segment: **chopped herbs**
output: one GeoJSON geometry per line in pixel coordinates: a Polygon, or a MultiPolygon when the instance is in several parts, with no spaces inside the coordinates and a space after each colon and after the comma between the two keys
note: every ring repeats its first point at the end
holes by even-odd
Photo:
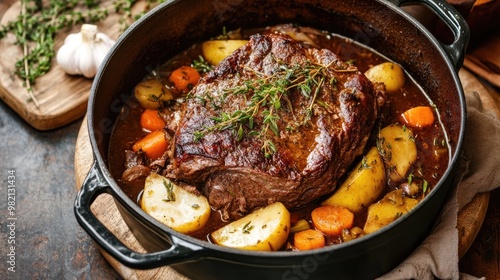
{"type": "Polygon", "coordinates": [[[417,177],[412,173],[413,174],[409,174],[407,178],[407,184],[410,185],[416,180],[417,180],[417,182],[416,184],[421,188],[422,196],[423,197],[430,191],[430,187],[428,182],[426,179],[417,177]]]}
{"type": "MultiPolygon", "coordinates": [[[[359,170],[367,169],[371,168],[370,164],[368,162],[366,157],[364,156],[363,156],[360,167],[359,166],[359,170]]],[[[373,165],[373,162],[372,163],[373,165]]]]}
{"type": "Polygon", "coordinates": [[[242,232],[245,234],[249,234],[250,232],[254,227],[254,226],[249,224],[251,224],[251,221],[247,223],[243,226],[242,232]]]}
{"type": "Polygon", "coordinates": [[[410,184],[414,181],[413,180],[414,175],[413,174],[409,174],[408,177],[408,181],[407,181],[409,186],[410,185],[412,185],[410,184]]]}
{"type": "Polygon", "coordinates": [[[172,201],[175,201],[175,194],[173,191],[173,186],[172,182],[165,180],[163,180],[163,185],[165,186],[167,193],[165,199],[162,200],[166,202],[172,201]]]}
{"type": "Polygon", "coordinates": [[[428,191],[429,186],[427,181],[424,179],[423,180],[422,190],[424,196],[428,191]]]}
{"type": "Polygon", "coordinates": [[[386,139],[383,137],[378,137],[376,141],[376,146],[381,156],[385,158],[387,161],[391,161],[392,157],[391,146],[389,142],[384,140],[386,139]]]}

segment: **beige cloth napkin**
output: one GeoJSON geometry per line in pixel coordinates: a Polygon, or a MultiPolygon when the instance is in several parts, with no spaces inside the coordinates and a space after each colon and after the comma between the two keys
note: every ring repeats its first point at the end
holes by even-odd
{"type": "Polygon", "coordinates": [[[433,231],[415,251],[394,270],[379,278],[384,280],[401,279],[419,279],[423,280],[430,279],[476,279],[482,275],[473,276],[462,273],[459,270],[457,216],[459,210],[472,200],[477,193],[490,191],[500,186],[500,137],[500,120],[494,111],[484,106],[479,94],[475,92],[466,93],[467,111],[467,119],[466,134],[463,147],[463,155],[457,167],[458,182],[451,197],[444,207],[440,217],[433,231]]]}

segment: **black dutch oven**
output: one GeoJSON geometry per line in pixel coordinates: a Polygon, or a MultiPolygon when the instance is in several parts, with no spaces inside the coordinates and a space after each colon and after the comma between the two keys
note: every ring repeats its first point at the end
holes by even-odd
{"type": "Polygon", "coordinates": [[[162,4],[133,24],[118,40],[95,77],[88,106],[88,129],[94,156],[94,163],[75,201],[75,212],[78,222],[99,245],[118,261],[132,268],[145,269],[168,266],[193,279],[372,279],[389,271],[403,261],[428,235],[452,187],[454,171],[463,140],[466,116],[465,100],[457,72],[461,66],[469,34],[467,24],[457,12],[443,1],[423,0],[412,1],[402,0],[342,0],[335,1],[313,0],[202,0],[178,0],[162,4]],[[372,47],[403,66],[416,80],[435,103],[448,134],[452,149],[449,167],[433,191],[411,212],[379,231],[346,243],[306,252],[255,252],[232,249],[211,244],[174,231],[158,222],[142,211],[138,205],[124,194],[107,169],[107,157],[109,141],[114,122],[125,101],[132,96],[133,88],[154,66],[195,43],[219,34],[223,25],[229,30],[241,27],[254,28],[289,22],[297,23],[340,34],[372,47]],[[124,220],[139,242],[149,253],[138,253],[130,250],[96,219],[89,208],[96,197],[104,193],[111,193],[124,220]],[[449,26],[454,38],[452,44],[444,44],[435,39],[422,25],[400,8],[406,4],[415,2],[427,6],[449,26]]]}

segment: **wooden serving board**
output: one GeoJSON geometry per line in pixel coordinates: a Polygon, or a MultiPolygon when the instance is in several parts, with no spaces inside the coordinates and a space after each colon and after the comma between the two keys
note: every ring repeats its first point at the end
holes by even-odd
{"type": "MultiPolygon", "coordinates": [[[[87,108],[87,103],[93,79],[88,79],[82,76],[69,76],[56,63],[55,56],[52,60],[52,67],[48,73],[38,79],[33,87],[33,94],[38,102],[39,107],[32,101],[22,79],[14,74],[16,61],[22,58],[22,50],[20,46],[14,44],[16,40],[13,34],[9,34],[4,38],[0,40],[0,98],[34,128],[41,130],[48,130],[58,128],[84,116],[87,108]]],[[[21,2],[13,0],[0,0],[0,22],[2,26],[18,17],[21,9],[21,2]]],[[[116,41],[120,34],[119,15],[115,14],[111,15],[98,24],[98,30],[116,41]]],[[[55,51],[59,49],[68,34],[80,32],[80,24],[72,29],[62,31],[55,37],[55,51]]],[[[143,10],[145,1],[136,3],[133,8],[133,14],[143,10]]],[[[103,0],[101,6],[110,5],[111,1],[103,0]]]]}
{"type": "MultiPolygon", "coordinates": [[[[488,207],[489,199],[489,193],[480,193],[459,213],[457,226],[459,237],[459,257],[462,257],[469,248],[482,225],[488,207]]],[[[144,248],[137,241],[121,217],[115,205],[112,196],[105,194],[98,197],[92,205],[91,209],[95,216],[128,247],[138,252],[145,252],[144,248]]],[[[100,248],[101,252],[115,270],[125,279],[168,279],[189,280],[169,267],[164,267],[148,270],[137,270],[129,268],[120,263],[100,248]]],[[[75,159],[76,187],[80,188],[85,178],[93,163],[93,155],[89,140],[87,128],[87,122],[85,118],[80,129],[76,144],[75,159]]],[[[485,107],[494,109],[500,117],[500,100],[490,95],[490,92],[469,72],[463,69],[459,73],[466,93],[479,92],[485,107]]]]}

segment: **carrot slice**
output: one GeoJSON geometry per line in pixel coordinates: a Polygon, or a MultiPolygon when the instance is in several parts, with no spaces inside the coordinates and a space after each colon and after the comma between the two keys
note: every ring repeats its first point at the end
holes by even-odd
{"type": "Polygon", "coordinates": [[[323,234],[321,231],[312,229],[307,229],[309,230],[306,230],[295,233],[294,238],[294,245],[297,249],[302,251],[321,248],[325,246],[325,239],[323,234]]]}
{"type": "Polygon", "coordinates": [[[401,116],[406,124],[409,126],[414,127],[420,127],[418,128],[429,126],[433,124],[435,120],[435,117],[432,109],[428,106],[418,106],[413,108],[409,109],[402,114],[401,116]]]}
{"type": "Polygon", "coordinates": [[[168,148],[168,142],[162,130],[158,130],[153,132],[152,132],[147,135],[143,138],[136,142],[132,147],[133,151],[137,152],[141,150],[145,153],[147,157],[153,160],[160,158],[163,154],[168,148]]]}
{"type": "Polygon", "coordinates": [[[148,109],[146,109],[141,115],[140,121],[141,125],[142,128],[151,131],[159,130],[163,129],[166,125],[165,121],[160,117],[159,112],[158,110],[148,109]]]}
{"type": "Polygon", "coordinates": [[[181,67],[173,71],[170,76],[169,79],[173,84],[175,88],[182,92],[187,92],[191,90],[198,82],[200,78],[200,75],[196,69],[192,67],[188,66],[181,66],[181,67]]]}
{"type": "Polygon", "coordinates": [[[311,216],[312,221],[315,228],[328,235],[340,235],[343,229],[348,229],[352,227],[354,219],[354,215],[351,211],[344,207],[336,205],[325,205],[316,208],[312,211],[311,216]]]}

